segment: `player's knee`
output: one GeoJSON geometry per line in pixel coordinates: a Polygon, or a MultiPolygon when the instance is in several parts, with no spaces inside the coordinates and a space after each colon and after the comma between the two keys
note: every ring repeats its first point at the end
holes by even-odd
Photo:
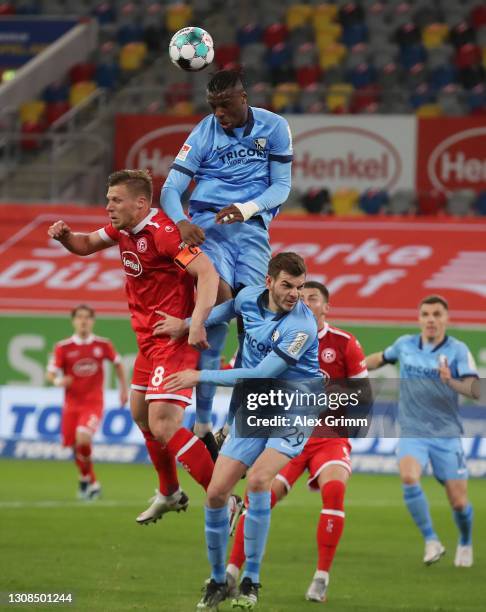
{"type": "Polygon", "coordinates": [[[175,420],[171,418],[166,418],[160,417],[156,419],[149,420],[149,425],[153,435],[157,440],[163,444],[167,444],[180,427],[180,423],[175,420]]]}
{"type": "Polygon", "coordinates": [[[272,478],[269,477],[269,475],[262,471],[253,469],[248,475],[248,490],[251,492],[260,492],[270,490],[271,486],[270,488],[272,478]]]}
{"type": "Polygon", "coordinates": [[[404,472],[399,476],[401,476],[401,480],[404,485],[413,485],[418,484],[419,480],[415,474],[408,472],[404,472]]]}
{"type": "Polygon", "coordinates": [[[206,502],[208,507],[213,508],[223,507],[227,503],[229,496],[229,492],[220,486],[216,485],[212,485],[211,482],[207,490],[207,500],[206,502]]]}

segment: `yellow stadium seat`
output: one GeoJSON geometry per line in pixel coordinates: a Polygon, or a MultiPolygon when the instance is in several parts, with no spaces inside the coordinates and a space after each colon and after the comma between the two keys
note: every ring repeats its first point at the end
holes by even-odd
{"type": "Polygon", "coordinates": [[[69,102],[71,107],[75,106],[79,104],[88,97],[96,90],[97,86],[94,81],[81,81],[71,86],[69,93],[69,102]]]}
{"type": "Polygon", "coordinates": [[[272,97],[272,105],[273,109],[277,112],[294,103],[297,96],[299,92],[299,87],[297,83],[292,83],[282,83],[276,87],[272,97]]]}
{"type": "Polygon", "coordinates": [[[288,29],[291,30],[306,25],[312,16],[313,11],[311,6],[306,4],[294,4],[289,7],[287,13],[286,20],[288,29]]]}
{"type": "Polygon", "coordinates": [[[340,37],[342,33],[342,26],[337,23],[329,23],[316,32],[316,41],[317,45],[321,50],[327,47],[331,44],[337,42],[340,37]]]}
{"type": "Polygon", "coordinates": [[[338,8],[336,4],[322,4],[315,7],[314,14],[312,18],[313,26],[316,32],[318,32],[330,23],[334,21],[337,13],[338,8]]]}
{"type": "Polygon", "coordinates": [[[444,43],[447,38],[449,33],[449,29],[447,24],[439,23],[433,23],[424,28],[422,32],[422,41],[425,47],[429,49],[440,47],[444,43]]]}
{"type": "Polygon", "coordinates": [[[37,123],[44,113],[46,106],[45,102],[38,100],[32,100],[21,105],[19,113],[21,123],[31,122],[33,123],[37,123]]]}
{"type": "Polygon", "coordinates": [[[347,52],[346,46],[340,43],[334,43],[320,50],[319,63],[321,68],[325,70],[331,67],[339,65],[343,60],[346,56],[347,52]]]}
{"type": "Polygon", "coordinates": [[[180,101],[175,104],[168,112],[169,115],[174,116],[180,116],[178,117],[193,115],[194,113],[194,108],[192,102],[186,101],[180,101]]]}
{"type": "Polygon", "coordinates": [[[349,105],[352,95],[354,89],[352,85],[348,83],[336,83],[329,87],[326,97],[326,104],[329,111],[333,112],[339,109],[347,109],[349,105]]]}
{"type": "Polygon", "coordinates": [[[359,194],[358,190],[342,188],[335,191],[331,197],[331,201],[332,209],[335,215],[340,216],[356,215],[358,213],[357,206],[359,198],[359,194]]]}
{"type": "Polygon", "coordinates": [[[437,117],[442,116],[442,107],[438,104],[424,104],[416,109],[416,116],[421,118],[428,117],[437,117]]]}
{"type": "Polygon", "coordinates": [[[191,24],[192,17],[193,13],[192,9],[189,5],[182,3],[179,4],[169,5],[165,17],[166,27],[169,32],[175,32],[191,24]]]}
{"type": "Polygon", "coordinates": [[[145,56],[146,56],[147,50],[145,43],[141,42],[130,43],[123,46],[120,52],[120,56],[119,61],[121,69],[126,72],[132,72],[138,70],[142,67],[145,56]]]}

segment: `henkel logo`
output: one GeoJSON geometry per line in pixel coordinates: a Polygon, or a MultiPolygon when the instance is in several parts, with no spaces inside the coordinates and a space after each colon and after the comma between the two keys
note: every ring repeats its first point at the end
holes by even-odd
{"type": "Polygon", "coordinates": [[[156,129],[146,133],[133,143],[127,153],[125,167],[132,168],[143,168],[149,170],[154,178],[166,178],[177,154],[189,134],[194,127],[194,123],[180,123],[182,124],[171,125],[156,129]]]}
{"type": "Polygon", "coordinates": [[[292,167],[294,184],[300,188],[320,187],[325,186],[331,189],[337,189],[341,187],[363,189],[371,188],[390,189],[395,188],[402,174],[402,162],[400,154],[394,144],[380,133],[354,126],[338,125],[313,129],[300,133],[294,138],[294,159],[292,167]]]}
{"type": "Polygon", "coordinates": [[[73,373],[77,376],[82,377],[86,377],[94,375],[98,369],[98,364],[96,360],[89,358],[85,358],[76,362],[73,366],[73,373]]]}
{"type": "Polygon", "coordinates": [[[121,255],[123,265],[124,265],[125,272],[127,275],[136,277],[141,275],[143,270],[142,265],[136,253],[129,251],[124,251],[121,255]]]}
{"type": "Polygon", "coordinates": [[[486,127],[474,127],[469,129],[463,130],[450,136],[438,144],[430,155],[427,165],[427,171],[430,182],[436,189],[449,193],[453,190],[463,188],[477,189],[486,187],[486,150],[485,145],[486,127]]]}

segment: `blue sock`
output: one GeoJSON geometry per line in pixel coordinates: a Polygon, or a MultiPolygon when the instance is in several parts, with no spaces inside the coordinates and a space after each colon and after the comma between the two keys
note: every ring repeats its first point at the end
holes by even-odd
{"type": "Polygon", "coordinates": [[[264,554],[270,525],[271,505],[271,493],[268,491],[263,492],[248,492],[248,498],[249,502],[244,525],[244,549],[246,557],[246,563],[243,578],[248,577],[255,583],[259,583],[259,575],[261,562],[264,554]]]}
{"type": "Polygon", "coordinates": [[[217,583],[224,583],[226,580],[226,572],[225,567],[227,546],[229,535],[229,518],[228,505],[221,508],[211,508],[205,507],[205,530],[208,558],[211,565],[211,576],[217,583]]]}
{"type": "Polygon", "coordinates": [[[460,538],[459,543],[464,546],[472,544],[472,525],[474,512],[470,503],[463,510],[459,511],[457,510],[453,511],[454,519],[459,530],[460,534],[460,538]]]}
{"type": "Polygon", "coordinates": [[[420,485],[419,484],[409,485],[403,484],[404,501],[414,521],[426,540],[438,540],[438,537],[434,530],[430,514],[427,500],[420,485]]]}
{"type": "MultiPolygon", "coordinates": [[[[217,370],[220,368],[220,361],[226,338],[228,327],[228,323],[223,323],[211,327],[207,329],[207,338],[211,348],[202,352],[199,361],[198,369],[217,370]]],[[[213,400],[216,390],[216,386],[210,383],[200,383],[196,388],[196,422],[206,424],[211,423],[211,415],[213,400]]]]}

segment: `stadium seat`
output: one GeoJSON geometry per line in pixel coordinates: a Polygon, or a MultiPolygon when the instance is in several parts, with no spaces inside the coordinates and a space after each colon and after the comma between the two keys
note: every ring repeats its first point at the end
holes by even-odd
{"type": "Polygon", "coordinates": [[[322,69],[326,71],[330,68],[335,66],[339,66],[343,60],[346,56],[347,52],[347,48],[342,44],[338,43],[334,43],[329,46],[320,50],[319,60],[319,64],[322,69]]]}
{"type": "Polygon", "coordinates": [[[1,2],[0,5],[0,17],[11,16],[16,14],[16,8],[14,4],[10,2],[1,2]]]}
{"type": "Polygon", "coordinates": [[[27,121],[21,124],[21,138],[20,143],[22,151],[27,152],[33,152],[39,150],[42,146],[42,140],[40,136],[45,130],[45,124],[39,121],[27,121]]]}
{"type": "Polygon", "coordinates": [[[473,28],[465,21],[461,21],[461,22],[451,29],[449,37],[450,42],[457,48],[469,43],[472,44],[475,42],[475,33],[473,28]]]}
{"type": "Polygon", "coordinates": [[[79,82],[72,85],[69,91],[69,103],[71,107],[76,106],[82,102],[92,94],[96,89],[96,83],[93,81],[88,81],[84,82],[79,82]]]}
{"type": "Polygon", "coordinates": [[[319,3],[315,8],[311,19],[314,30],[318,32],[327,25],[335,20],[337,13],[338,8],[336,4],[323,3],[319,3]]]}
{"type": "Polygon", "coordinates": [[[373,67],[366,63],[359,64],[355,69],[348,72],[347,76],[347,80],[352,84],[355,89],[367,87],[376,81],[376,72],[373,67]]]}
{"type": "Polygon", "coordinates": [[[407,215],[412,214],[415,210],[416,200],[414,191],[400,189],[390,195],[389,202],[389,213],[395,215],[407,215]]]}
{"type": "Polygon", "coordinates": [[[364,22],[365,15],[363,7],[359,4],[352,2],[347,2],[339,8],[338,13],[338,20],[344,28],[350,26],[364,22]]]}
{"type": "Polygon", "coordinates": [[[425,47],[429,49],[440,47],[447,40],[449,33],[449,28],[447,24],[441,23],[433,23],[425,28],[422,32],[422,41],[425,47]]]}
{"type": "Polygon", "coordinates": [[[266,28],[263,34],[263,41],[265,45],[269,48],[273,48],[277,45],[282,44],[286,42],[288,37],[288,30],[286,26],[282,23],[274,23],[266,28]]]}
{"type": "Polygon", "coordinates": [[[215,51],[215,61],[217,62],[218,66],[222,68],[232,63],[237,64],[240,58],[240,49],[238,45],[234,44],[227,45],[220,45],[216,46],[215,51]]]}
{"type": "Polygon", "coordinates": [[[486,190],[483,190],[478,194],[476,199],[474,202],[474,208],[478,215],[485,216],[486,214],[486,190]]]}
{"type": "Polygon", "coordinates": [[[394,39],[396,43],[402,46],[410,46],[420,44],[422,39],[420,29],[412,22],[408,22],[397,28],[394,39]]]}
{"type": "Polygon", "coordinates": [[[311,189],[304,194],[302,198],[302,206],[304,207],[305,211],[311,214],[325,214],[330,212],[331,210],[330,206],[331,202],[329,191],[328,189],[311,189]]]}
{"type": "Polygon", "coordinates": [[[128,73],[136,71],[142,67],[147,51],[146,43],[140,42],[138,43],[130,43],[122,47],[120,51],[119,64],[121,70],[128,73]]]}
{"type": "Polygon", "coordinates": [[[442,116],[443,113],[440,105],[435,103],[430,103],[428,104],[424,104],[420,106],[416,109],[416,116],[421,118],[436,117],[442,116]]]}
{"type": "Polygon", "coordinates": [[[299,68],[296,72],[296,78],[297,82],[302,89],[310,85],[318,83],[321,77],[321,69],[319,65],[314,65],[312,66],[306,66],[299,68]]]}
{"type": "Polygon", "coordinates": [[[316,34],[316,43],[320,51],[328,47],[339,40],[341,36],[342,32],[342,26],[337,23],[330,23],[320,29],[316,34]]]}
{"type": "Polygon", "coordinates": [[[471,66],[463,69],[459,71],[458,81],[459,81],[465,89],[471,89],[476,86],[485,82],[485,69],[481,66],[471,66]]]}
{"type": "Polygon", "coordinates": [[[46,105],[46,110],[45,114],[46,120],[47,125],[49,126],[56,121],[66,113],[70,108],[69,104],[66,100],[62,102],[53,102],[46,105]]]}
{"type": "Polygon", "coordinates": [[[312,43],[305,43],[298,46],[294,54],[293,62],[296,69],[315,65],[317,60],[317,51],[316,46],[312,43]]]}
{"type": "Polygon", "coordinates": [[[43,98],[46,103],[51,103],[56,102],[67,101],[69,96],[69,88],[67,84],[63,81],[56,81],[47,86],[43,94],[43,98]]]}
{"type": "Polygon", "coordinates": [[[424,63],[427,57],[425,47],[421,44],[416,44],[409,46],[403,46],[400,51],[399,55],[402,66],[406,69],[410,69],[414,65],[418,63],[424,63]]]}
{"type": "Polygon", "coordinates": [[[165,18],[165,25],[168,32],[173,33],[191,24],[193,13],[191,6],[183,3],[177,3],[175,4],[169,4],[166,9],[165,18]]]}
{"type": "Polygon", "coordinates": [[[359,200],[359,192],[354,189],[341,188],[332,193],[331,201],[332,211],[336,216],[346,216],[356,214],[358,211],[356,207],[359,200]]]}
{"type": "Polygon", "coordinates": [[[40,122],[46,108],[46,103],[42,100],[33,100],[28,102],[24,103],[20,106],[19,116],[21,123],[30,123],[32,124],[40,122]]]}
{"type": "Polygon", "coordinates": [[[363,87],[354,91],[350,106],[350,113],[376,113],[378,109],[378,105],[380,101],[381,87],[375,84],[370,84],[369,86],[363,87]]]}
{"type": "Polygon", "coordinates": [[[368,38],[368,29],[365,23],[355,23],[357,24],[348,25],[344,27],[342,32],[341,41],[348,47],[352,47],[355,45],[366,42],[368,38]]]}
{"type": "Polygon", "coordinates": [[[93,80],[95,73],[96,69],[96,65],[92,62],[82,62],[72,67],[69,72],[69,77],[72,84],[83,81],[88,81],[93,80]]]}
{"type": "Polygon", "coordinates": [[[444,211],[446,203],[446,197],[444,192],[435,189],[427,192],[418,193],[417,201],[418,203],[418,213],[421,215],[436,215],[444,211]]]}
{"type": "Polygon", "coordinates": [[[456,216],[464,216],[472,214],[473,210],[473,206],[476,198],[476,195],[474,191],[470,189],[462,189],[453,192],[447,199],[447,209],[448,214],[456,216]]]}
{"type": "Polygon", "coordinates": [[[448,116],[461,116],[467,113],[467,104],[464,92],[460,86],[455,84],[451,84],[444,87],[438,94],[437,101],[442,110],[442,114],[448,116]]]}
{"type": "Polygon", "coordinates": [[[265,58],[265,62],[270,70],[273,70],[281,68],[290,64],[292,56],[291,49],[289,46],[283,43],[279,43],[272,47],[268,50],[265,58]]]}
{"type": "Polygon", "coordinates": [[[166,112],[168,115],[182,117],[186,116],[190,116],[194,114],[194,108],[193,104],[189,101],[180,101],[173,105],[169,106],[166,112]]]}
{"type": "Polygon", "coordinates": [[[430,87],[428,83],[419,84],[411,94],[409,100],[411,107],[416,110],[422,107],[434,103],[436,98],[436,94],[434,90],[430,87]]]}
{"type": "Polygon", "coordinates": [[[300,27],[307,24],[310,20],[313,14],[313,10],[311,5],[305,4],[291,4],[287,10],[286,21],[287,28],[290,30],[300,27]]]}
{"type": "Polygon", "coordinates": [[[430,72],[429,82],[434,89],[438,90],[457,81],[457,71],[453,65],[449,64],[445,65],[439,66],[430,72]]]}
{"type": "Polygon", "coordinates": [[[275,88],[271,103],[272,107],[275,112],[293,112],[298,111],[298,97],[299,89],[297,85],[293,83],[282,83],[275,88]]]}
{"type": "Polygon", "coordinates": [[[471,10],[470,19],[472,24],[475,29],[478,29],[486,26],[486,6],[483,2],[479,3],[471,10]]]}
{"type": "Polygon", "coordinates": [[[92,12],[97,19],[100,26],[105,26],[114,22],[116,14],[113,4],[109,2],[101,2],[95,6],[92,12]]]}
{"type": "Polygon", "coordinates": [[[359,208],[367,214],[372,215],[383,213],[384,209],[388,202],[388,194],[382,190],[368,190],[361,194],[359,201],[359,208]]]}
{"type": "Polygon", "coordinates": [[[261,42],[263,31],[260,25],[251,23],[245,25],[237,30],[236,38],[237,44],[241,47],[249,44],[261,42]]]}
{"type": "Polygon", "coordinates": [[[326,98],[326,105],[330,112],[339,112],[348,109],[351,99],[353,91],[353,86],[348,83],[337,83],[330,86],[326,98]]]}

